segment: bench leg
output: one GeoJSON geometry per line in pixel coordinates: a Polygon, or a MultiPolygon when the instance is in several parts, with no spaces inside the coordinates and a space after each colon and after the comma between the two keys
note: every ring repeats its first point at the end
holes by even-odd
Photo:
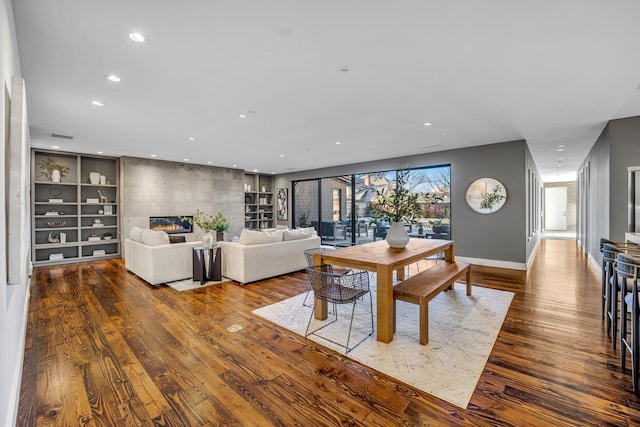
{"type": "Polygon", "coordinates": [[[419,303],[420,311],[420,315],[419,313],[420,318],[419,322],[420,332],[420,344],[425,346],[428,342],[428,301],[422,301],[419,303]]]}
{"type": "Polygon", "coordinates": [[[472,292],[471,291],[471,268],[470,265],[467,269],[466,276],[466,292],[467,296],[471,296],[472,292]]]}

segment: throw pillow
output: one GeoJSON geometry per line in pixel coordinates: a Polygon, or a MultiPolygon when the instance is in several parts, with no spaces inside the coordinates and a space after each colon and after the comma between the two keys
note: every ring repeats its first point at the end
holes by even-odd
{"type": "Polygon", "coordinates": [[[315,229],[313,228],[298,228],[296,229],[288,230],[284,230],[283,240],[287,241],[294,240],[298,240],[308,238],[312,236],[315,229]]]}
{"type": "Polygon", "coordinates": [[[129,238],[137,242],[141,242],[143,229],[138,227],[132,227],[129,234],[129,238]]]}
{"type": "Polygon", "coordinates": [[[186,239],[184,235],[169,235],[169,237],[170,243],[174,244],[175,243],[185,243],[186,241],[186,239]]]}
{"type": "Polygon", "coordinates": [[[273,231],[269,232],[259,231],[253,230],[243,229],[240,236],[239,243],[247,245],[254,245],[261,244],[278,242],[283,240],[283,236],[282,231],[273,231]]]}
{"type": "Polygon", "coordinates": [[[167,244],[170,244],[170,240],[168,234],[163,231],[157,231],[148,229],[144,229],[142,233],[142,240],[141,238],[142,243],[151,246],[155,246],[167,244]]]}

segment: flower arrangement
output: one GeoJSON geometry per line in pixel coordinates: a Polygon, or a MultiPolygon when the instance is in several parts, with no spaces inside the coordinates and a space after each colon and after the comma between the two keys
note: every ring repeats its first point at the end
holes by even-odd
{"type": "Polygon", "coordinates": [[[61,179],[65,175],[70,172],[70,168],[64,164],[58,163],[54,158],[48,157],[40,161],[39,166],[42,171],[41,175],[45,177],[45,179],[51,179],[52,175],[55,170],[59,170],[61,179]]]}
{"type": "Polygon", "coordinates": [[[183,217],[179,218],[183,221],[187,221],[191,224],[195,224],[205,232],[213,231],[220,232],[229,232],[229,223],[227,219],[223,217],[222,213],[220,211],[214,216],[207,214],[199,209],[197,209],[193,215],[193,217],[183,217]]]}
{"type": "Polygon", "coordinates": [[[493,209],[494,206],[505,198],[504,194],[501,194],[502,190],[502,185],[497,185],[490,191],[481,193],[481,197],[480,208],[483,209],[493,209]]]}

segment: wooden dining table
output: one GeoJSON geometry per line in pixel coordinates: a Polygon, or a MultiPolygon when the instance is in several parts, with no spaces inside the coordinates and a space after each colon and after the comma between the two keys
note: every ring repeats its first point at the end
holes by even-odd
{"type": "MultiPolygon", "coordinates": [[[[377,322],[376,328],[378,341],[389,343],[393,338],[393,272],[396,271],[397,281],[404,280],[404,267],[427,257],[444,252],[444,260],[449,261],[454,261],[454,241],[446,240],[411,238],[405,249],[391,248],[385,240],[377,241],[314,254],[314,265],[326,264],[376,272],[377,304],[376,306],[377,322]]],[[[315,318],[321,320],[327,319],[327,302],[317,300],[315,306],[315,318]]]]}

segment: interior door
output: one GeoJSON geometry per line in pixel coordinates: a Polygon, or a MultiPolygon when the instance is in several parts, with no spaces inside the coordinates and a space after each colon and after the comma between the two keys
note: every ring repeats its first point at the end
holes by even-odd
{"type": "Polygon", "coordinates": [[[567,189],[566,185],[561,187],[545,187],[545,230],[562,231],[567,231],[567,189]]]}

